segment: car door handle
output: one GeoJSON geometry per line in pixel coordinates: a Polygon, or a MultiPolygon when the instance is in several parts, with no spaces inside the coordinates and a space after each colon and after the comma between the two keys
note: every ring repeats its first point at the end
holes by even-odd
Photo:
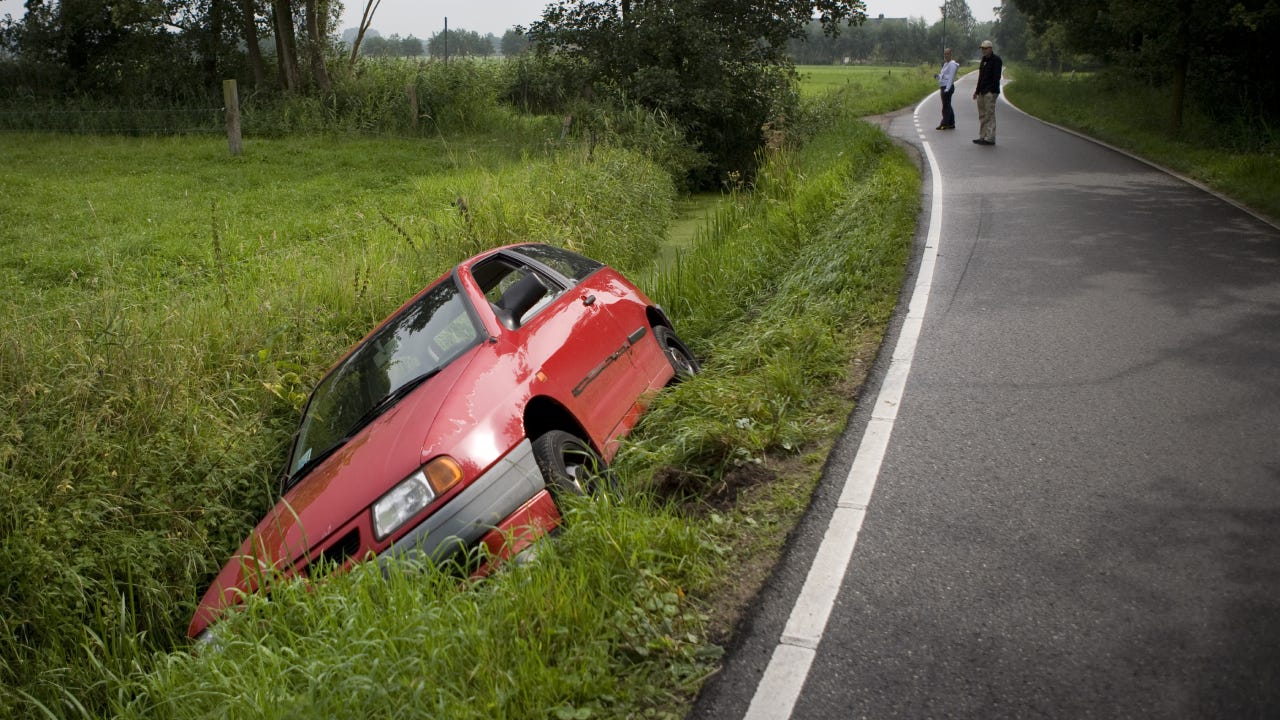
{"type": "Polygon", "coordinates": [[[587,295],[582,298],[583,306],[590,306],[594,305],[596,301],[596,297],[593,295],[587,295]]]}

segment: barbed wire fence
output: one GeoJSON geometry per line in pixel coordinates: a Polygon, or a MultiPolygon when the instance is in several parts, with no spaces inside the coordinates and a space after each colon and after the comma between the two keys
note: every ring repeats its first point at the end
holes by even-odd
{"type": "Polygon", "coordinates": [[[156,108],[138,107],[111,109],[48,108],[17,109],[11,107],[0,110],[0,132],[23,133],[95,134],[150,135],[215,135],[225,132],[225,109],[221,107],[156,108]]]}

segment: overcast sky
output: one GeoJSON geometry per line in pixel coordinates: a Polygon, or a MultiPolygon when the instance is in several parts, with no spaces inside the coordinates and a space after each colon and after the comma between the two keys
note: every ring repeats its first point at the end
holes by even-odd
{"type": "MultiPolygon", "coordinates": [[[[527,25],[540,17],[541,11],[547,4],[547,0],[382,0],[371,26],[385,36],[396,34],[403,36],[413,35],[424,40],[443,29],[446,17],[450,27],[500,36],[513,25],[527,25]]],[[[905,17],[923,18],[931,23],[939,19],[942,0],[867,0],[868,16],[905,17]]],[[[344,0],[345,11],[340,29],[358,26],[365,0],[344,0]]],[[[980,22],[994,19],[993,8],[1000,0],[969,0],[970,9],[980,22]]],[[[0,0],[0,18],[7,12],[19,17],[23,12],[23,0],[0,0]]]]}
{"type": "MultiPolygon", "coordinates": [[[[398,34],[403,37],[410,34],[424,39],[443,29],[445,17],[451,28],[475,31],[483,35],[490,33],[500,36],[513,25],[528,25],[539,17],[548,0],[381,0],[371,26],[383,35],[398,34]]],[[[940,19],[942,0],[867,0],[868,17],[875,17],[882,14],[888,17],[922,17],[931,23],[940,19]]],[[[970,9],[978,21],[994,20],[993,8],[1000,0],[969,0],[970,9]]],[[[364,0],[346,0],[343,27],[357,27],[364,4],[364,0]]]]}

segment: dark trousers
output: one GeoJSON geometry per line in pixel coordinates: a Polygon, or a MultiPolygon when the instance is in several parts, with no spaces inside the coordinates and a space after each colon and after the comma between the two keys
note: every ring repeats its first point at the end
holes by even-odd
{"type": "Polygon", "coordinates": [[[940,93],[942,104],[942,118],[941,125],[949,127],[954,127],[955,123],[955,117],[952,105],[952,97],[955,91],[954,84],[949,91],[940,89],[940,93]]]}

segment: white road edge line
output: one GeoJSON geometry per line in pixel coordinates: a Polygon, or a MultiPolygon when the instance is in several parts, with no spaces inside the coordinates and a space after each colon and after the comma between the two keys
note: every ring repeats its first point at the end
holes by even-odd
{"type": "MultiPolygon", "coordinates": [[[[783,720],[790,718],[807,677],[853,552],[889,442],[913,359],[932,285],[943,210],[941,176],[929,142],[923,141],[923,148],[932,176],[932,196],[927,237],[909,307],[877,399],[837,505],[791,614],[745,716],[745,720],[783,720]]],[[[914,110],[917,121],[921,107],[931,98],[927,98],[914,110]]]]}

